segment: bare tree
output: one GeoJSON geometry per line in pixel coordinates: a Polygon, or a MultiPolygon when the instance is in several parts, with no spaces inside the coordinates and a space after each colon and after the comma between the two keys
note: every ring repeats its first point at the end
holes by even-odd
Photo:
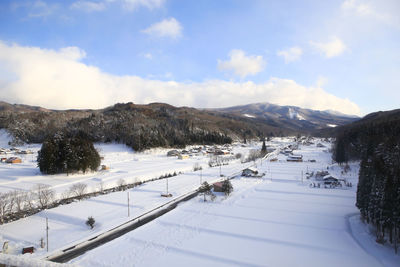
{"type": "Polygon", "coordinates": [[[117,184],[120,190],[125,190],[127,186],[127,185],[125,180],[121,178],[121,179],[118,180],[117,184]]]}
{"type": "Polygon", "coordinates": [[[20,190],[14,190],[12,193],[12,197],[14,200],[15,205],[16,209],[17,212],[21,212],[25,210],[26,203],[25,202],[27,192],[20,190]]]}
{"type": "Polygon", "coordinates": [[[35,190],[37,195],[37,199],[41,208],[46,208],[53,203],[55,195],[55,192],[51,188],[49,185],[41,184],[37,184],[36,186],[36,190],[35,190]]]}
{"type": "Polygon", "coordinates": [[[35,205],[36,195],[34,191],[28,191],[30,192],[25,192],[24,196],[23,194],[24,199],[24,203],[25,209],[29,209],[31,210],[35,208],[35,205]]]}
{"type": "Polygon", "coordinates": [[[104,192],[104,182],[102,181],[100,181],[98,185],[99,191],[101,194],[104,192]]]}
{"type": "Polygon", "coordinates": [[[69,188],[68,190],[64,191],[61,195],[61,199],[67,199],[71,197],[71,192],[69,188]]]}
{"type": "Polygon", "coordinates": [[[256,161],[256,159],[261,157],[262,156],[260,152],[261,151],[255,150],[251,150],[249,153],[246,161],[248,162],[252,161],[256,161]]]}
{"type": "Polygon", "coordinates": [[[4,220],[5,216],[8,212],[10,204],[12,207],[11,201],[10,192],[6,192],[8,193],[0,193],[0,213],[1,217],[0,219],[1,223],[4,223],[4,220]]]}
{"type": "Polygon", "coordinates": [[[87,184],[81,183],[76,183],[71,186],[69,190],[70,191],[72,196],[79,198],[77,199],[82,199],[86,192],[87,188],[87,184]]]}
{"type": "Polygon", "coordinates": [[[202,169],[202,168],[200,164],[199,163],[195,163],[193,167],[193,171],[203,170],[202,169]]]}

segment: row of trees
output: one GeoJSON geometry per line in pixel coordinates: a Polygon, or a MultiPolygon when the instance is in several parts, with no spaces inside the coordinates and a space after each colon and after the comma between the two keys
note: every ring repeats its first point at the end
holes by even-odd
{"type": "Polygon", "coordinates": [[[357,194],[357,206],[360,210],[362,217],[369,223],[375,226],[377,242],[383,243],[387,241],[394,245],[396,253],[400,237],[400,140],[393,144],[389,143],[381,144],[374,148],[373,153],[364,157],[361,162],[359,176],[359,180],[357,194]]]}
{"type": "Polygon", "coordinates": [[[3,223],[13,219],[13,216],[17,217],[28,214],[37,212],[38,210],[47,208],[47,207],[51,206],[54,201],[55,194],[53,190],[47,185],[42,184],[38,184],[30,191],[26,191],[16,190],[4,193],[0,193],[0,222],[3,223]]]}
{"type": "Polygon", "coordinates": [[[383,243],[388,242],[394,245],[396,253],[400,237],[400,118],[386,118],[379,117],[379,119],[369,120],[360,122],[352,127],[347,127],[337,136],[333,150],[333,159],[339,163],[344,163],[351,160],[361,160],[360,166],[356,205],[360,210],[362,218],[368,223],[374,226],[376,233],[377,242],[383,243]]]}
{"type": "Polygon", "coordinates": [[[68,199],[83,199],[87,194],[87,184],[81,183],[75,183],[69,187],[67,191],[62,194],[60,199],[57,201],[55,192],[49,185],[41,184],[36,185],[29,191],[16,190],[3,193],[0,193],[0,223],[2,223],[30,215],[44,209],[50,208],[62,203],[68,199]]]}

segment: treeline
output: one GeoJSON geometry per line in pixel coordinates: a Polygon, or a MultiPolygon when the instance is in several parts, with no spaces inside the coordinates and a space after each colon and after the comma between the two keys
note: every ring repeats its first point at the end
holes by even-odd
{"type": "Polygon", "coordinates": [[[275,132],[275,129],[265,125],[251,123],[242,118],[226,118],[220,114],[187,108],[178,108],[164,104],[135,105],[131,103],[119,104],[101,110],[75,110],[42,112],[38,111],[26,112],[19,112],[0,111],[0,128],[4,128],[14,136],[17,145],[18,141],[30,143],[43,143],[48,137],[60,132],[75,134],[82,131],[92,142],[112,142],[123,143],[137,150],[141,150],[154,147],[182,147],[193,144],[220,144],[231,143],[233,138],[241,139],[245,138],[253,138],[266,135],[263,133],[275,132]]]}
{"type": "Polygon", "coordinates": [[[167,115],[169,113],[153,114],[146,114],[132,110],[111,109],[106,112],[98,114],[93,114],[86,118],[76,121],[71,122],[67,127],[68,131],[82,131],[94,142],[114,142],[123,143],[138,151],[154,147],[183,147],[193,144],[222,144],[231,143],[232,139],[226,133],[195,127],[194,123],[189,120],[167,115]],[[155,115],[156,117],[150,116],[155,115]]]}
{"type": "Polygon", "coordinates": [[[361,160],[360,166],[356,205],[360,210],[362,218],[368,223],[374,226],[376,233],[376,241],[380,243],[388,242],[394,245],[396,253],[400,239],[400,111],[395,112],[383,113],[374,114],[355,124],[339,129],[333,149],[333,159],[339,163],[343,163],[352,160],[361,160]]]}

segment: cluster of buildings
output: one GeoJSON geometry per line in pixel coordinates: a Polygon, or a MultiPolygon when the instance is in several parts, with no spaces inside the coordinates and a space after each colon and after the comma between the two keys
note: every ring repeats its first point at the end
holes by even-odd
{"type": "Polygon", "coordinates": [[[6,157],[7,155],[11,154],[15,155],[16,154],[24,155],[29,154],[33,154],[33,152],[29,150],[22,150],[13,147],[13,148],[8,149],[2,148],[0,148],[0,162],[3,163],[11,163],[13,164],[18,163],[22,163],[22,159],[21,158],[16,156],[6,157]]]}
{"type": "Polygon", "coordinates": [[[298,145],[296,144],[293,144],[289,145],[282,150],[281,149],[281,154],[287,156],[287,161],[290,162],[303,162],[303,156],[300,154],[294,154],[293,151],[298,149],[298,145]]]}
{"type": "Polygon", "coordinates": [[[232,146],[225,144],[226,145],[218,146],[217,145],[211,146],[206,146],[208,145],[203,146],[195,147],[188,149],[184,149],[180,150],[174,149],[167,152],[167,156],[172,157],[178,157],[178,159],[186,159],[192,156],[211,155],[231,155],[232,153],[232,146]]]}

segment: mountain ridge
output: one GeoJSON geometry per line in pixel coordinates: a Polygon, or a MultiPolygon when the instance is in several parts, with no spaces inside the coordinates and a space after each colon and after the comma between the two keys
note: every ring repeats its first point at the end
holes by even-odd
{"type": "Polygon", "coordinates": [[[260,117],[247,117],[237,111],[239,107],[233,107],[226,109],[198,109],[190,107],[176,107],[166,103],[135,104],[131,102],[125,103],[119,103],[102,109],[60,110],[54,110],[33,106],[0,102],[0,128],[4,128],[13,135],[16,140],[31,143],[41,143],[46,137],[60,131],[76,132],[81,131],[94,141],[99,142],[122,142],[136,149],[140,149],[159,146],[184,146],[190,144],[224,142],[231,140],[240,140],[270,136],[277,136],[301,134],[310,134],[328,124],[342,125],[353,120],[315,111],[307,110],[296,107],[280,107],[276,105],[264,104],[250,104],[251,109],[247,113],[252,114],[255,110],[259,109],[258,115],[265,114],[260,117]],[[273,107],[274,113],[263,110],[266,106],[273,107]],[[308,121],[309,117],[319,122],[308,121]]]}

